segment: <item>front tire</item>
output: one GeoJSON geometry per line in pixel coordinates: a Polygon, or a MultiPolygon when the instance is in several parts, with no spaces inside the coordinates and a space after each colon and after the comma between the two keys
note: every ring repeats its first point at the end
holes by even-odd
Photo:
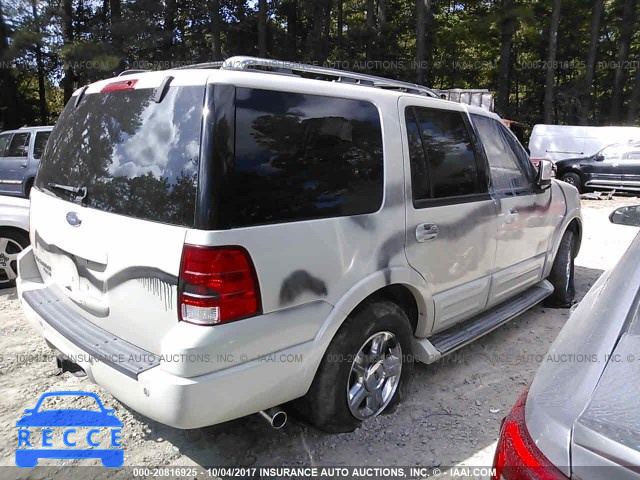
{"type": "Polygon", "coordinates": [[[322,430],[332,433],[351,432],[363,422],[393,408],[407,392],[413,368],[412,332],[408,318],[402,309],[394,303],[383,300],[372,300],[359,307],[341,326],[326,352],[307,395],[300,400],[297,408],[309,422],[322,430]]]}
{"type": "Polygon", "coordinates": [[[582,182],[580,177],[578,174],[571,172],[562,175],[561,180],[568,184],[572,185],[577,189],[579,193],[583,192],[582,186],[582,182]]]}
{"type": "Polygon", "coordinates": [[[574,263],[576,239],[575,234],[572,230],[567,230],[563,236],[548,279],[554,287],[554,293],[547,299],[546,305],[554,307],[565,307],[570,306],[575,297],[574,276],[574,263]]]}

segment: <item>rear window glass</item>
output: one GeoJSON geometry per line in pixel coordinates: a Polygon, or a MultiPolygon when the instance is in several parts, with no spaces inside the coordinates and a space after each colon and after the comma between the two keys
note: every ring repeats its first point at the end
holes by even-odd
{"type": "Polygon", "coordinates": [[[236,121],[235,162],[227,167],[221,201],[220,219],[222,228],[370,213],[380,209],[383,192],[383,169],[382,138],[379,115],[375,105],[365,101],[306,94],[301,94],[242,88],[236,88],[236,121]]]}
{"type": "Polygon", "coordinates": [[[36,187],[49,193],[67,199],[72,199],[74,195],[54,186],[61,185],[87,189],[86,203],[88,207],[147,220],[193,227],[204,91],[202,86],[170,87],[161,103],[154,103],[155,89],[143,89],[87,94],[76,108],[74,96],[64,109],[49,139],[36,180],[36,187]]]}

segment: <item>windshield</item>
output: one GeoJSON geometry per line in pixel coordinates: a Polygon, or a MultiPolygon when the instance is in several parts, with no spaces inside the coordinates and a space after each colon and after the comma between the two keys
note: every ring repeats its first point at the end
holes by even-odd
{"type": "Polygon", "coordinates": [[[640,147],[632,145],[626,144],[614,144],[606,147],[600,151],[600,155],[602,155],[605,161],[616,161],[621,160],[628,157],[627,153],[632,152],[640,151],[640,147]]]}
{"type": "Polygon", "coordinates": [[[74,96],[63,111],[50,137],[43,155],[35,185],[38,189],[67,200],[82,200],[88,207],[138,218],[185,226],[193,226],[204,92],[203,86],[171,87],[161,103],[154,102],[155,89],[143,89],[87,94],[76,108],[74,96]]]}

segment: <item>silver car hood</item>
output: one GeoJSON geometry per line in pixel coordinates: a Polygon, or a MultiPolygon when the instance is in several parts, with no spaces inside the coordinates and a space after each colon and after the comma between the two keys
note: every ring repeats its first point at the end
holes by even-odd
{"type": "MultiPolygon", "coordinates": [[[[618,410],[607,418],[615,418],[615,422],[628,428],[626,419],[633,414],[627,411],[631,405],[637,406],[640,381],[636,381],[633,387],[626,381],[623,390],[635,388],[634,401],[624,406],[621,390],[611,391],[614,386],[603,377],[609,356],[619,347],[623,353],[628,348],[635,349],[634,354],[640,355],[636,342],[628,347],[626,341],[618,344],[629,317],[629,312],[635,307],[640,279],[640,236],[636,236],[630,247],[612,270],[603,274],[593,286],[572,315],[552,345],[531,386],[526,404],[525,417],[528,431],[542,453],[567,476],[571,476],[571,465],[590,464],[586,458],[576,457],[576,448],[583,448],[592,454],[595,444],[587,431],[601,431],[592,422],[593,415],[602,422],[602,400],[592,403],[602,395],[606,403],[615,398],[618,410]],[[588,447],[572,445],[573,426],[577,439],[588,447]]],[[[618,368],[638,369],[639,362],[625,362],[618,364],[609,363],[611,375],[620,383],[618,368]]],[[[582,473],[585,478],[597,478],[598,470],[582,473]]],[[[610,441],[620,443],[612,429],[610,441]]],[[[640,420],[636,414],[636,428],[640,420]]],[[[602,469],[601,474],[612,473],[602,469]]],[[[633,336],[630,330],[627,335],[633,336]]]]}

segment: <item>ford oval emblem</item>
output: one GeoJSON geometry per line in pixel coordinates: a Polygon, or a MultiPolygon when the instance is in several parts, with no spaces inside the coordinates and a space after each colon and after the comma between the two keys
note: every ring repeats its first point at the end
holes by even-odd
{"type": "Polygon", "coordinates": [[[72,226],[76,227],[80,225],[82,221],[81,220],[78,216],[76,212],[68,212],[66,216],[66,219],[68,223],[72,226]]]}

